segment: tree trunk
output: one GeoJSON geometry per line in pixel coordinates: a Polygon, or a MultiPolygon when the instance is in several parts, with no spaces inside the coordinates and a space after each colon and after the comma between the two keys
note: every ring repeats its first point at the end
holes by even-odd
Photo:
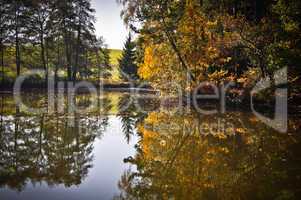
{"type": "Polygon", "coordinates": [[[46,64],[45,52],[44,41],[44,35],[43,30],[40,34],[40,38],[41,52],[41,58],[43,66],[43,68],[45,72],[45,83],[47,86],[48,76],[48,72],[46,64]]]}
{"type": "Polygon", "coordinates": [[[71,61],[71,57],[69,49],[69,46],[67,45],[70,45],[68,41],[68,39],[66,39],[65,44],[66,57],[67,63],[67,69],[68,81],[71,81],[72,79],[72,74],[71,61]]]}
{"type": "Polygon", "coordinates": [[[177,57],[182,65],[183,67],[189,75],[190,79],[194,82],[196,81],[196,79],[191,72],[188,66],[184,60],[184,59],[180,51],[177,46],[175,39],[172,35],[173,34],[169,32],[168,27],[166,23],[164,18],[162,18],[162,19],[164,30],[165,33],[171,46],[175,52],[177,56],[177,57]]]}
{"type": "Polygon", "coordinates": [[[14,149],[15,155],[14,159],[15,169],[17,173],[18,171],[18,161],[19,163],[18,154],[19,149],[18,146],[18,141],[17,143],[19,136],[19,126],[20,114],[20,110],[19,105],[16,105],[15,123],[14,136],[14,149]]]}
{"type": "Polygon", "coordinates": [[[43,148],[43,139],[44,123],[44,113],[41,117],[40,125],[39,138],[39,154],[38,159],[40,156],[41,160],[43,156],[43,150],[42,152],[43,148]]]}
{"type": "Polygon", "coordinates": [[[178,58],[180,62],[184,68],[188,73],[190,77],[191,80],[195,82],[196,80],[196,79],[193,75],[189,69],[189,68],[184,60],[182,55],[177,46],[173,38],[168,31],[169,30],[165,30],[165,32],[170,43],[178,58]]]}
{"type": "Polygon", "coordinates": [[[2,76],[2,81],[1,79],[2,82],[2,86],[4,83],[4,46],[2,42],[1,43],[1,62],[2,76]]]}
{"type": "Polygon", "coordinates": [[[98,78],[98,86],[100,85],[101,81],[101,58],[99,54],[101,50],[102,49],[95,48],[95,52],[96,60],[98,68],[98,76],[97,74],[98,78]]]}
{"type": "Polygon", "coordinates": [[[77,31],[77,34],[78,32],[77,39],[76,49],[75,62],[73,74],[73,81],[76,82],[76,77],[78,69],[79,59],[80,42],[81,38],[81,25],[80,23],[77,31]]]}
{"type": "Polygon", "coordinates": [[[71,81],[72,79],[72,75],[71,60],[71,56],[69,47],[70,43],[70,39],[68,38],[70,38],[67,32],[66,28],[65,19],[64,22],[64,39],[65,51],[67,63],[67,71],[68,81],[71,81]]]}
{"type": "Polygon", "coordinates": [[[264,59],[260,54],[259,59],[259,65],[261,72],[262,78],[265,78],[266,76],[266,69],[264,59]]]}
{"type": "MultiPolygon", "coordinates": [[[[87,50],[86,48],[85,53],[85,58],[86,56],[85,63],[85,71],[88,72],[88,48],[87,50]]],[[[91,77],[90,76],[90,74],[88,73],[87,78],[91,77]]]]}
{"type": "Polygon", "coordinates": [[[20,74],[20,49],[18,36],[16,34],[16,48],[15,46],[16,50],[16,62],[17,72],[17,76],[21,75],[20,74]]]}
{"type": "Polygon", "coordinates": [[[58,42],[57,51],[57,63],[55,67],[55,72],[54,76],[55,82],[55,88],[57,88],[58,76],[58,70],[60,63],[60,45],[58,42]]]}
{"type": "Polygon", "coordinates": [[[47,77],[49,73],[48,69],[49,71],[49,53],[48,49],[49,45],[49,42],[46,38],[45,43],[45,47],[46,51],[45,49],[46,53],[46,63],[47,77]]]}
{"type": "Polygon", "coordinates": [[[234,15],[236,19],[237,16],[238,6],[238,1],[236,0],[234,1],[233,14],[234,15]]]}
{"type": "Polygon", "coordinates": [[[21,60],[20,55],[20,46],[19,35],[18,18],[17,13],[17,9],[16,7],[15,16],[15,52],[16,50],[15,54],[16,64],[17,72],[17,76],[21,75],[20,74],[20,68],[21,70],[20,63],[21,63],[20,60],[21,60]]]}

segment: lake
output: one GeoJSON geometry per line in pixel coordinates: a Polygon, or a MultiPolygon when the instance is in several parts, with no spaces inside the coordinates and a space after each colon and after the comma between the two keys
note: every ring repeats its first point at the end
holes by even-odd
{"type": "Polygon", "coordinates": [[[300,120],[297,114],[288,117],[288,133],[280,133],[263,123],[250,111],[231,108],[224,113],[202,115],[192,109],[180,108],[173,104],[161,104],[157,98],[151,99],[144,95],[131,95],[124,93],[110,92],[94,97],[84,94],[77,95],[72,99],[79,110],[69,109],[72,100],[64,96],[49,109],[50,104],[44,93],[26,93],[21,97],[27,107],[46,108],[39,113],[28,112],[28,109],[16,104],[11,94],[1,94],[0,122],[0,200],[26,199],[30,200],[97,199],[297,199],[301,197],[301,167],[300,120]],[[91,99],[97,100],[95,106],[87,111],[83,109],[91,105],[91,99]]]}

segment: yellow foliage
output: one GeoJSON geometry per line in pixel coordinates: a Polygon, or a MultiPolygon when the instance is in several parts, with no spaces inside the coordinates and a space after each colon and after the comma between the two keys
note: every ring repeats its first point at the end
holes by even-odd
{"type": "Polygon", "coordinates": [[[159,122],[160,122],[158,114],[154,112],[152,112],[152,114],[151,112],[145,120],[146,123],[155,124],[159,122]]]}
{"type": "MultiPolygon", "coordinates": [[[[230,74],[225,66],[229,65],[232,58],[227,49],[231,49],[231,45],[235,44],[238,38],[236,34],[230,31],[219,33],[220,27],[226,26],[231,28],[235,23],[235,19],[227,15],[223,15],[215,18],[209,18],[201,11],[199,2],[192,0],[188,0],[183,15],[179,21],[175,31],[170,35],[174,36],[177,50],[173,48],[165,32],[162,32],[163,37],[160,43],[146,36],[144,38],[144,60],[139,67],[138,74],[145,80],[150,81],[153,86],[162,91],[166,90],[170,94],[170,88],[164,85],[168,79],[176,82],[181,85],[183,90],[191,90],[202,81],[218,81],[233,80],[233,75],[230,74]],[[187,84],[187,68],[196,79],[193,83],[187,84]],[[209,73],[210,66],[218,67],[220,69],[213,73],[209,73]],[[179,61],[178,54],[180,54],[185,65],[179,61]]],[[[161,27],[159,23],[146,24],[146,26],[154,28],[161,27]]]]}
{"type": "Polygon", "coordinates": [[[238,128],[237,127],[236,132],[242,134],[246,133],[246,129],[242,128],[238,128]]]}
{"type": "Polygon", "coordinates": [[[213,73],[208,75],[210,81],[221,81],[225,80],[226,76],[227,78],[228,71],[222,70],[218,71],[216,71],[213,73]]]}
{"type": "Polygon", "coordinates": [[[158,73],[159,69],[160,68],[156,67],[156,57],[154,54],[154,50],[155,46],[149,46],[145,48],[144,58],[144,62],[139,68],[138,73],[140,77],[146,80],[147,80],[151,79],[154,75],[158,73]]]}

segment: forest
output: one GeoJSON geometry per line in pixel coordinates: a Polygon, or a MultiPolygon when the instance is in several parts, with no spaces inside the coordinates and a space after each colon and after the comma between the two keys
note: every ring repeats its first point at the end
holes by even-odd
{"type": "Polygon", "coordinates": [[[11,85],[18,76],[23,74],[32,69],[42,69],[44,73],[31,78],[28,82],[42,85],[47,81],[49,72],[53,74],[56,82],[60,80],[75,81],[89,78],[91,81],[95,81],[102,77],[109,77],[110,61],[109,52],[102,37],[97,37],[95,33],[95,29],[94,25],[95,21],[94,11],[89,0],[37,0],[33,1],[29,0],[0,0],[0,36],[1,58],[1,85],[11,85]]]}
{"type": "MultiPolygon", "coordinates": [[[[231,96],[245,98],[256,82],[261,78],[275,79],[274,74],[277,70],[285,68],[288,72],[289,100],[296,101],[300,96],[300,25],[300,13],[301,3],[297,0],[256,0],[252,1],[224,0],[117,0],[123,8],[121,16],[129,29],[135,37],[130,34],[125,43],[123,54],[118,63],[121,81],[145,82],[163,93],[175,93],[175,88],[166,86],[166,80],[172,80],[180,85],[182,91],[188,93],[197,88],[200,83],[207,81],[218,85],[234,81],[236,88],[231,90],[231,96]],[[131,80],[125,80],[123,73],[128,74],[131,80]]],[[[35,76],[27,82],[45,84],[49,73],[53,74],[56,82],[60,80],[69,81],[89,80],[97,84],[102,80],[112,80],[112,66],[110,62],[110,53],[102,37],[97,37],[95,33],[95,12],[89,0],[12,0],[2,0],[0,8],[1,83],[2,87],[13,84],[14,80],[20,75],[31,69],[43,69],[45,73],[35,76]]],[[[272,91],[265,91],[262,96],[270,95],[272,91]]]]}
{"type": "MultiPolygon", "coordinates": [[[[198,86],[201,82],[210,81],[217,85],[231,81],[235,83],[236,87],[232,92],[232,96],[245,98],[257,80],[263,78],[276,79],[272,76],[277,70],[286,68],[288,72],[289,100],[300,98],[300,66],[301,40],[300,27],[301,17],[300,13],[301,7],[301,2],[297,0],[256,0],[252,1],[244,0],[179,0],[175,1],[169,0],[119,0],[123,7],[122,15],[125,22],[132,30],[138,34],[137,45],[137,53],[138,73],[141,78],[150,82],[152,86],[168,93],[174,92],[175,88],[166,87],[166,80],[172,80],[180,84],[182,89],[189,92],[198,86]]],[[[271,96],[271,91],[265,91],[262,97],[271,96]]]]}

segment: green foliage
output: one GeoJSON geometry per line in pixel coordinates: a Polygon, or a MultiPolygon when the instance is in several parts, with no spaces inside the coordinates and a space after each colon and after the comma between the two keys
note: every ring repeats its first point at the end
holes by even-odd
{"type": "MultiPolygon", "coordinates": [[[[102,38],[96,38],[94,25],[95,19],[94,15],[95,11],[91,6],[91,0],[52,0],[48,1],[42,0],[33,0],[22,1],[16,0],[10,1],[6,0],[1,2],[0,27],[0,39],[1,55],[1,66],[2,76],[8,76],[12,71],[13,78],[31,69],[44,69],[46,76],[46,80],[49,71],[54,71],[56,80],[63,79],[75,81],[78,79],[83,79],[98,80],[110,77],[109,71],[111,67],[109,61],[109,54],[102,38]],[[103,77],[98,76],[103,75],[103,77]]],[[[2,79],[10,80],[10,77],[2,77],[2,79]]]]}
{"type": "Polygon", "coordinates": [[[135,42],[132,41],[132,37],[130,33],[124,45],[122,56],[119,60],[119,66],[121,78],[126,81],[134,80],[138,79],[137,71],[136,58],[136,51],[135,53],[136,46],[135,42]]]}

